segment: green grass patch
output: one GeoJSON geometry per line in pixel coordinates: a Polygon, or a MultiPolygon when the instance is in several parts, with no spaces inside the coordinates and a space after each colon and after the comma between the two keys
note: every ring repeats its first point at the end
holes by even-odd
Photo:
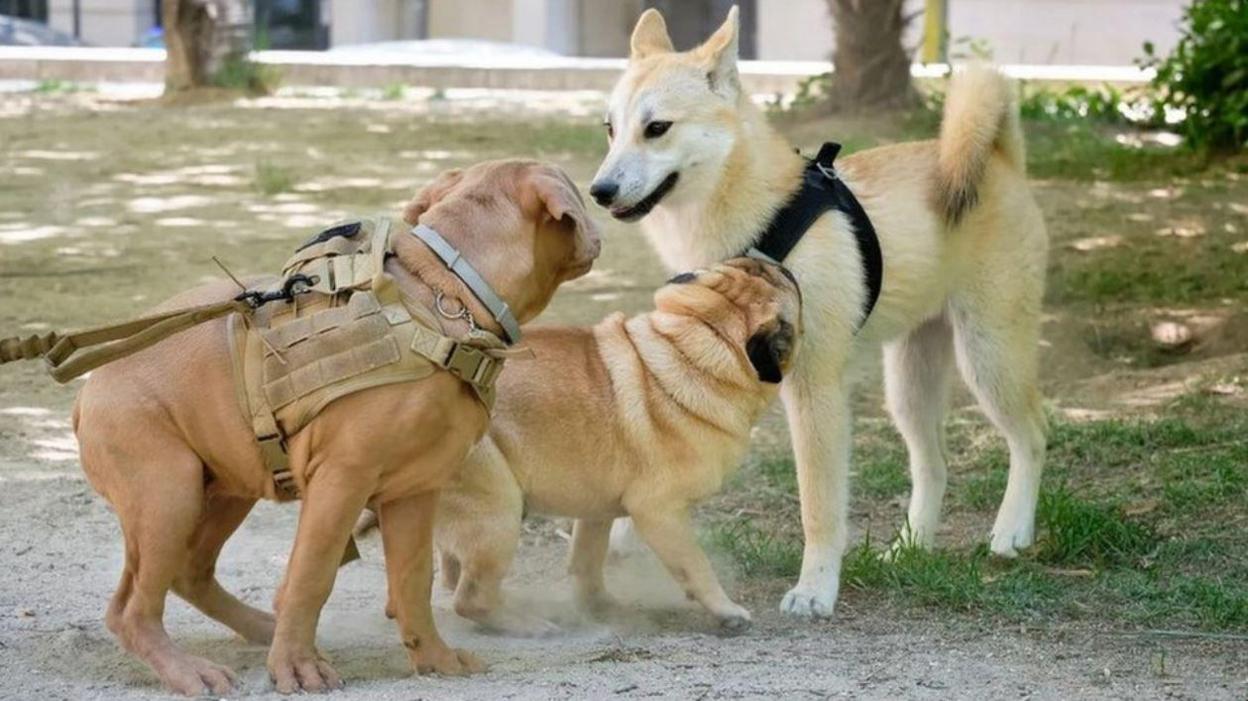
{"type": "Polygon", "coordinates": [[[43,79],[38,82],[32,91],[39,94],[65,94],[90,91],[94,88],[74,82],[57,79],[43,79]]]}
{"type": "Polygon", "coordinates": [[[381,99],[388,101],[395,101],[402,100],[406,93],[405,85],[401,83],[392,83],[383,87],[381,93],[381,99]]]}
{"type": "Polygon", "coordinates": [[[283,167],[267,161],[262,161],[255,164],[254,181],[256,189],[264,195],[269,196],[290,191],[295,183],[295,178],[292,172],[283,167]]]}
{"type": "Polygon", "coordinates": [[[802,550],[801,543],[775,536],[761,529],[748,518],[740,518],[735,520],[717,524],[710,530],[709,541],[712,548],[730,555],[744,574],[755,577],[793,577],[800,573],[802,550]]]}
{"type": "Polygon", "coordinates": [[[1037,513],[1037,525],[1043,535],[1039,542],[1035,556],[1039,561],[1059,565],[1089,565],[1130,564],[1147,554],[1156,544],[1157,536],[1150,528],[1140,523],[1126,519],[1120,507],[1088,502],[1077,498],[1065,487],[1042,492],[1037,513]]]}
{"type": "MultiPolygon", "coordinates": [[[[1036,544],[1017,560],[1002,560],[990,554],[984,544],[926,551],[904,546],[885,557],[891,545],[867,540],[850,547],[843,562],[842,587],[898,605],[1016,621],[1094,620],[1115,625],[1231,630],[1248,624],[1248,534],[1224,524],[1239,523],[1248,500],[1248,417],[1207,398],[1188,398],[1173,404],[1164,419],[1073,422],[1052,418],[1045,481],[1038,507],[1036,544]]],[[[950,467],[957,467],[948,496],[958,508],[990,514],[996,509],[1005,485],[1008,457],[985,421],[964,421],[951,425],[950,467]]],[[[768,516],[717,523],[711,530],[710,543],[732,557],[747,576],[792,578],[801,570],[801,536],[794,523],[768,516]]],[[[853,494],[875,512],[889,510],[906,487],[904,447],[883,423],[867,423],[855,440],[859,467],[853,494]]],[[[796,487],[791,457],[773,454],[755,459],[733,489],[750,491],[750,505],[766,514],[792,513],[796,487]]]]}

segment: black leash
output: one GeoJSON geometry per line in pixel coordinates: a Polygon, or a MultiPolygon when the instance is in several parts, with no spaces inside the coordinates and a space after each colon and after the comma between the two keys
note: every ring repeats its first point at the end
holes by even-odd
{"type": "Polygon", "coordinates": [[[841,211],[849,218],[862,261],[867,294],[858,328],[865,324],[879,297],[882,285],[883,266],[882,253],[876,232],[869,218],[852,192],[836,174],[833,163],[841,148],[840,144],[829,142],[823,145],[814,159],[809,160],[803,175],[802,184],[782,209],[777,212],[748,253],[759,253],[777,263],[783,263],[785,259],[819,217],[831,210],[841,211]]]}

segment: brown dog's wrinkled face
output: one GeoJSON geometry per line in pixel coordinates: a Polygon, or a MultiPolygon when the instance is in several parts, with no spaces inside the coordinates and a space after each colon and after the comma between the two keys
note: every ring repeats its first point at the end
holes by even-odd
{"type": "Polygon", "coordinates": [[[563,171],[551,165],[527,160],[503,160],[480,163],[463,170],[446,171],[420,191],[404,210],[404,220],[411,225],[421,223],[431,227],[457,247],[508,303],[521,324],[530,320],[543,310],[560,284],[588,273],[601,248],[598,226],[589,218],[579,191],[563,171]]]}
{"type": "Polygon", "coordinates": [[[791,367],[801,334],[801,293],[792,274],[780,266],[745,257],[732,259],[709,268],[677,275],[655,293],[655,304],[659,311],[696,317],[711,325],[723,336],[744,350],[760,381],[778,384],[791,367]]]}

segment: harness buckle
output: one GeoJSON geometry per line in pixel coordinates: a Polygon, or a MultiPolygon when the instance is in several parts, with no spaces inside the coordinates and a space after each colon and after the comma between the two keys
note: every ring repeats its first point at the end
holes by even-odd
{"type": "Polygon", "coordinates": [[[477,348],[457,343],[448,355],[445,364],[446,369],[466,381],[474,385],[483,386],[490,386],[496,378],[501,365],[496,359],[487,355],[477,348]]]}

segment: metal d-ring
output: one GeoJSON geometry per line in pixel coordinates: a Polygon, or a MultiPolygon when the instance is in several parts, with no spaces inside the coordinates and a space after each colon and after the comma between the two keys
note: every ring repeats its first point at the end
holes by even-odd
{"type": "Polygon", "coordinates": [[[452,312],[447,310],[445,304],[446,296],[444,292],[439,291],[435,296],[435,309],[442,317],[448,320],[457,320],[462,319],[466,321],[471,332],[475,332],[478,328],[472,314],[461,300],[455,300],[459,305],[459,310],[452,312]]]}

